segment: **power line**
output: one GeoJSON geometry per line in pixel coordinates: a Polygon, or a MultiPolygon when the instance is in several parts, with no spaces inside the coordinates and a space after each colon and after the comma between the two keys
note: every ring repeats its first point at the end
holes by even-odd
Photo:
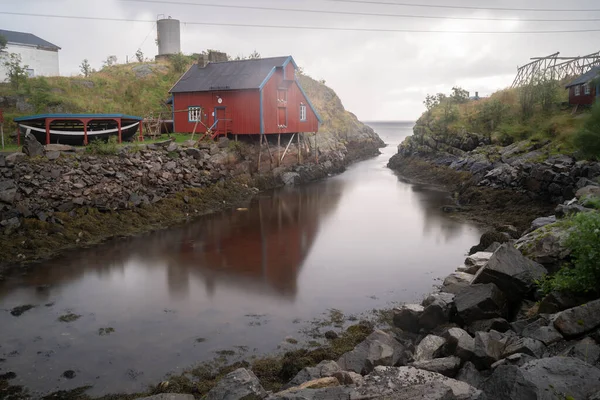
{"type": "Polygon", "coordinates": [[[478,21],[509,21],[532,22],[599,22],[600,18],[564,19],[551,19],[511,18],[489,17],[459,17],[422,15],[400,14],[380,13],[324,10],[306,9],[267,7],[261,6],[230,5],[220,4],[197,3],[193,2],[183,1],[147,0],[118,0],[122,2],[130,2],[194,6],[234,9],[242,9],[266,11],[300,12],[307,13],[342,15],[385,17],[423,19],[469,20],[478,21]]]}
{"type": "Polygon", "coordinates": [[[539,12],[600,12],[600,9],[554,9],[532,8],[517,8],[495,7],[460,6],[454,5],[439,5],[427,4],[401,3],[389,2],[373,0],[323,0],[323,1],[347,3],[370,4],[384,5],[408,7],[436,8],[447,9],[479,10],[500,11],[516,11],[539,12]]]}
{"type": "MultiPolygon", "coordinates": [[[[189,25],[232,27],[263,28],[274,29],[303,30],[347,31],[368,32],[386,32],[409,33],[429,33],[460,34],[542,34],[575,33],[600,32],[600,29],[546,30],[524,31],[466,31],[444,30],[393,29],[379,28],[349,28],[337,27],[315,26],[274,25],[233,23],[202,22],[196,21],[181,21],[181,23],[189,25]]],[[[87,20],[125,22],[157,23],[155,20],[148,20],[120,18],[77,16],[45,14],[10,12],[0,11],[0,15],[6,15],[36,17],[87,20]]]]}

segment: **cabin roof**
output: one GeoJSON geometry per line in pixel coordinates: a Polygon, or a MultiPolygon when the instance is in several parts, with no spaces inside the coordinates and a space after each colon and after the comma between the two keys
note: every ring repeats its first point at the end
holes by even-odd
{"type": "Polygon", "coordinates": [[[38,47],[39,48],[47,49],[56,51],[61,49],[61,48],[37,36],[30,33],[21,32],[5,30],[0,29],[0,36],[5,37],[8,43],[25,45],[38,47]]]}
{"type": "Polygon", "coordinates": [[[289,60],[293,61],[289,55],[283,57],[279,57],[221,62],[210,63],[202,68],[195,64],[187,71],[173,87],[170,92],[172,93],[191,92],[202,92],[222,90],[231,90],[260,89],[263,84],[270,76],[273,70],[277,67],[283,67],[289,60]]]}
{"type": "Polygon", "coordinates": [[[62,119],[60,118],[69,119],[79,119],[83,118],[88,119],[88,118],[97,119],[113,119],[117,118],[129,120],[133,120],[140,121],[144,119],[142,117],[132,116],[124,114],[40,114],[15,118],[14,119],[15,122],[20,122],[38,120],[44,120],[49,118],[56,119],[62,119]]]}
{"type": "Polygon", "coordinates": [[[570,88],[570,87],[579,85],[584,84],[589,82],[595,78],[599,75],[600,75],[600,66],[596,66],[592,68],[589,71],[582,75],[577,78],[567,85],[566,84],[566,88],[570,88]]]}

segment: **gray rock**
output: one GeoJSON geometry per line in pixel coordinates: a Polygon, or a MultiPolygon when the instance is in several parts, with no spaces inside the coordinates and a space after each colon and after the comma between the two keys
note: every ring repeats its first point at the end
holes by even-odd
{"type": "Polygon", "coordinates": [[[433,394],[418,395],[422,390],[428,386],[434,387],[441,384],[451,389],[453,395],[452,399],[464,400],[476,399],[480,392],[476,389],[468,384],[451,378],[446,377],[438,373],[417,369],[413,367],[378,367],[369,376],[365,377],[365,384],[357,389],[358,393],[366,398],[375,399],[430,399],[426,396],[433,394]],[[411,397],[404,397],[403,393],[408,393],[411,397]]]}
{"type": "Polygon", "coordinates": [[[578,190],[576,193],[576,198],[580,200],[582,199],[594,197],[596,198],[600,198],[600,186],[592,185],[594,186],[587,186],[578,190]]]}
{"type": "Polygon", "coordinates": [[[575,203],[576,204],[565,205],[561,204],[556,207],[555,212],[556,217],[561,218],[578,214],[578,213],[591,212],[592,210],[583,206],[579,204],[575,203]]]}
{"type": "Polygon", "coordinates": [[[441,325],[448,323],[453,315],[455,310],[454,295],[449,293],[435,293],[426,298],[423,303],[425,308],[419,319],[419,325],[426,330],[431,330],[441,325]]]}
{"type": "Polygon", "coordinates": [[[435,358],[440,355],[443,347],[446,343],[446,339],[438,336],[432,335],[428,335],[419,343],[416,349],[414,357],[416,361],[430,360],[435,358]]]}
{"type": "Polygon", "coordinates": [[[475,388],[479,388],[485,379],[485,377],[480,373],[472,362],[466,362],[460,370],[456,376],[457,380],[464,382],[475,388]]]}
{"type": "Polygon", "coordinates": [[[462,272],[455,272],[446,277],[443,283],[442,292],[452,293],[455,294],[459,292],[464,288],[468,286],[473,281],[474,275],[462,272]]]}
{"type": "Polygon", "coordinates": [[[489,369],[492,365],[503,357],[503,353],[509,338],[501,333],[494,331],[489,332],[477,332],[475,335],[475,342],[474,355],[472,359],[473,363],[480,369],[489,369]]]}
{"type": "Polygon", "coordinates": [[[474,356],[475,340],[467,332],[459,328],[450,328],[445,332],[444,336],[447,342],[446,349],[447,354],[454,354],[464,361],[470,360],[474,356]]]}
{"type": "Polygon", "coordinates": [[[14,217],[6,220],[0,221],[0,225],[3,229],[5,235],[10,235],[16,231],[17,229],[21,227],[21,223],[19,218],[18,217],[14,217]]]}
{"type": "Polygon", "coordinates": [[[364,378],[359,374],[353,372],[343,371],[339,371],[332,374],[332,376],[336,378],[341,385],[362,385],[364,382],[364,378]]]}
{"type": "Polygon", "coordinates": [[[546,217],[541,217],[534,220],[531,224],[531,230],[536,230],[547,225],[557,222],[557,220],[556,216],[550,216],[546,217]]]}
{"type": "Polygon", "coordinates": [[[25,136],[23,145],[22,149],[23,153],[30,157],[40,157],[44,155],[44,146],[31,134],[25,136]]]}
{"type": "Polygon", "coordinates": [[[542,342],[547,346],[563,340],[563,336],[552,326],[547,326],[548,322],[542,318],[540,318],[525,327],[521,333],[521,336],[537,340],[542,342]]]}
{"type": "Polygon", "coordinates": [[[498,317],[503,317],[507,314],[506,299],[504,295],[495,284],[477,284],[468,286],[462,289],[455,297],[456,310],[459,317],[464,323],[469,324],[477,320],[488,319],[498,317]]]}
{"type": "Polygon", "coordinates": [[[494,242],[485,249],[484,252],[488,252],[493,253],[500,248],[502,244],[497,242],[494,242]]]}
{"type": "Polygon", "coordinates": [[[320,363],[314,367],[307,367],[301,370],[289,383],[284,386],[284,389],[300,385],[304,383],[312,380],[321,378],[334,376],[334,374],[341,371],[339,365],[334,361],[329,361],[325,360],[320,363]]]}
{"type": "Polygon", "coordinates": [[[487,253],[489,247],[495,243],[499,243],[502,244],[511,241],[512,237],[508,233],[495,231],[489,231],[482,234],[480,239],[480,243],[470,249],[469,254],[474,254],[478,252],[486,251],[487,253]]]}
{"type": "Polygon", "coordinates": [[[591,331],[600,326],[600,300],[596,300],[586,304],[563,311],[559,313],[554,321],[554,327],[565,337],[571,337],[578,336],[591,331]]]}
{"type": "Polygon", "coordinates": [[[515,353],[503,359],[496,362],[496,363],[492,364],[491,369],[494,369],[502,365],[510,365],[521,366],[530,361],[537,359],[530,355],[522,353],[515,353]]]}
{"type": "Polygon", "coordinates": [[[210,156],[211,155],[215,155],[219,153],[220,151],[220,150],[217,144],[212,144],[209,149],[210,156]]]}
{"type": "Polygon", "coordinates": [[[551,292],[542,299],[539,304],[538,312],[542,314],[554,314],[567,309],[572,308],[585,303],[585,298],[578,296],[567,294],[560,292],[551,292]]]}
{"type": "Polygon", "coordinates": [[[353,350],[342,355],[337,362],[342,370],[351,371],[362,374],[368,374],[377,366],[394,366],[399,362],[404,351],[404,347],[390,335],[380,330],[376,330],[367,337],[363,342],[356,346],[353,350]]]}
{"type": "Polygon", "coordinates": [[[565,357],[553,357],[530,361],[521,367],[505,365],[496,368],[490,378],[483,383],[482,390],[489,399],[504,399],[519,400],[542,399],[546,400],[570,398],[575,399],[586,399],[600,389],[600,370],[578,359],[565,357]]]}
{"type": "Polygon", "coordinates": [[[577,358],[589,364],[593,365],[597,364],[600,358],[600,347],[592,338],[586,337],[578,342],[560,355],[577,358]]]}
{"type": "Polygon", "coordinates": [[[179,150],[179,146],[176,142],[172,142],[167,146],[166,150],[169,152],[174,152],[179,150]]]}
{"type": "Polygon", "coordinates": [[[415,304],[407,304],[393,310],[393,320],[394,326],[409,332],[418,333],[420,329],[419,320],[424,310],[423,306],[415,304]]]}
{"type": "Polygon", "coordinates": [[[0,182],[0,201],[8,204],[13,204],[17,191],[16,186],[14,180],[6,180],[0,182]]]}
{"type": "Polygon", "coordinates": [[[190,147],[191,148],[186,148],[185,151],[188,156],[192,156],[194,159],[198,160],[202,159],[202,152],[198,149],[190,147]]]}
{"type": "Polygon", "coordinates": [[[506,344],[502,354],[501,358],[505,358],[518,353],[527,354],[534,357],[539,358],[544,354],[546,347],[541,341],[533,339],[526,337],[511,337],[506,344]]]}
{"type": "Polygon", "coordinates": [[[23,153],[13,153],[11,154],[10,154],[5,157],[5,161],[6,167],[13,167],[27,157],[27,155],[23,153]]]}
{"type": "Polygon", "coordinates": [[[287,172],[283,174],[282,174],[281,178],[283,182],[286,186],[292,186],[296,184],[300,177],[301,176],[297,173],[293,172],[287,172]]]}
{"type": "Polygon", "coordinates": [[[571,252],[570,248],[566,246],[566,240],[570,232],[568,227],[555,224],[545,226],[526,235],[519,239],[515,244],[516,248],[520,250],[526,257],[539,263],[550,266],[556,266],[568,257],[571,252]]]}
{"type": "Polygon", "coordinates": [[[243,368],[240,368],[224,376],[217,384],[206,396],[206,400],[237,400],[253,395],[259,398],[265,398],[267,394],[261,385],[254,373],[243,368]]]}
{"type": "Polygon", "coordinates": [[[498,286],[498,288],[512,297],[517,296],[523,297],[531,292],[534,288],[537,280],[541,279],[548,271],[541,265],[524,257],[516,248],[509,244],[503,244],[493,255],[486,266],[480,270],[473,280],[473,284],[481,284],[492,283],[498,286]]]}
{"type": "Polygon", "coordinates": [[[494,330],[503,333],[511,329],[510,325],[505,319],[501,318],[494,318],[492,319],[481,320],[475,321],[469,325],[467,329],[470,333],[474,335],[477,331],[488,332],[494,330]]]}
{"type": "Polygon", "coordinates": [[[218,142],[218,147],[224,149],[222,148],[227,148],[229,144],[229,139],[225,137],[219,137],[218,142]]]}
{"type": "Polygon", "coordinates": [[[486,266],[493,254],[493,252],[478,252],[468,256],[465,260],[465,266],[471,266],[475,267],[479,269],[486,266]]]}
{"type": "MultiPolygon", "coordinates": [[[[305,389],[280,392],[268,397],[267,400],[338,400],[359,399],[356,389],[350,387],[338,386],[336,387],[331,387],[319,389],[305,389]]],[[[243,400],[247,399],[239,399],[243,400]]]]}
{"type": "Polygon", "coordinates": [[[164,394],[152,395],[154,396],[144,397],[137,400],[194,400],[194,396],[190,394],[180,394],[166,393],[162,393],[164,394]]]}
{"type": "Polygon", "coordinates": [[[457,373],[461,365],[461,358],[453,356],[455,357],[436,358],[431,360],[415,361],[412,365],[413,367],[424,370],[439,373],[445,376],[453,378],[457,373]]]}
{"type": "Polygon", "coordinates": [[[47,151],[46,154],[46,158],[49,160],[54,160],[58,159],[61,155],[61,153],[57,151],[47,151]]]}

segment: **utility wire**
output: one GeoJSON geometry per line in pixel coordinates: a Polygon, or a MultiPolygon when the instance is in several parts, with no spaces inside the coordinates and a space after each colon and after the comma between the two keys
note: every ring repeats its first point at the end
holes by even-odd
{"type": "MultiPolygon", "coordinates": [[[[456,34],[547,34],[570,33],[600,32],[600,29],[578,29],[556,30],[512,31],[481,31],[437,30],[399,29],[373,28],[354,28],[315,26],[274,25],[255,24],[233,23],[202,22],[196,21],[181,21],[181,23],[191,25],[214,26],[260,28],[298,30],[348,31],[367,32],[387,32],[410,33],[433,33],[456,34]]],[[[36,17],[82,20],[112,21],[119,22],[133,22],[156,23],[156,20],[149,20],[118,18],[62,15],[10,12],[0,11],[0,15],[6,15],[36,17]]]]}
{"type": "Polygon", "coordinates": [[[517,8],[495,7],[460,6],[454,5],[441,5],[427,4],[405,3],[388,2],[373,0],[321,0],[323,1],[347,3],[367,4],[388,5],[392,6],[413,7],[431,8],[452,9],[475,10],[506,11],[515,11],[538,12],[600,12],[600,9],[555,9],[533,8],[517,8]]]}
{"type": "Polygon", "coordinates": [[[297,12],[323,14],[366,16],[423,19],[469,20],[478,21],[511,21],[534,22],[599,22],[600,18],[562,19],[501,18],[502,17],[459,17],[422,15],[400,14],[361,12],[306,9],[284,8],[257,6],[235,5],[216,4],[200,3],[184,1],[146,0],[118,0],[122,2],[130,2],[194,6],[234,9],[241,9],[269,11],[297,12]]]}

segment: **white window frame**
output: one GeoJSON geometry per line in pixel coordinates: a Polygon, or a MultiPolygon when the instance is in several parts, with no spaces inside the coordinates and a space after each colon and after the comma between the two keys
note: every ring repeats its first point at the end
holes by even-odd
{"type": "Polygon", "coordinates": [[[301,103],[300,106],[300,121],[306,121],[307,119],[307,108],[305,104],[301,103]]]}
{"type": "Polygon", "coordinates": [[[576,85],[574,91],[574,95],[576,96],[580,96],[581,94],[581,89],[580,85],[576,85]]]}
{"type": "Polygon", "coordinates": [[[202,107],[198,106],[192,106],[188,107],[188,122],[196,122],[201,121],[202,117],[202,107]]]}
{"type": "Polygon", "coordinates": [[[589,83],[585,83],[587,84],[584,84],[584,94],[586,95],[590,95],[591,93],[591,88],[589,83]]]}

